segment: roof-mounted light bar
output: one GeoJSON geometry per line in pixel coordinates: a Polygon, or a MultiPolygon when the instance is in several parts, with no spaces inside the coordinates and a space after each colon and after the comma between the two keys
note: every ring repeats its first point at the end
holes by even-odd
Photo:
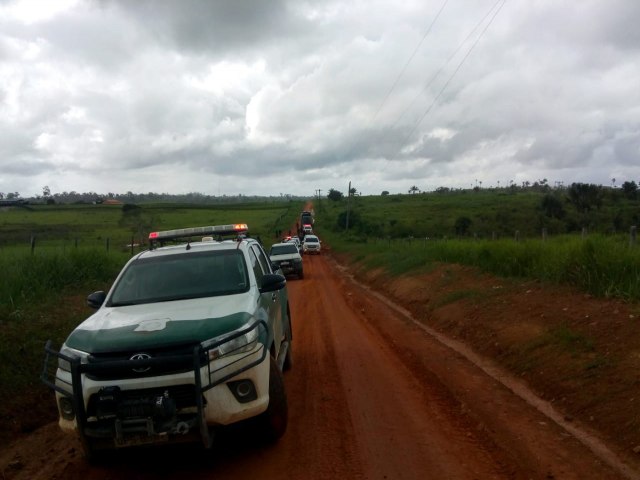
{"type": "Polygon", "coordinates": [[[154,232],[149,233],[149,242],[162,242],[182,238],[186,238],[200,236],[212,236],[216,235],[220,236],[224,235],[239,234],[248,232],[248,228],[247,224],[230,224],[226,225],[196,227],[154,232]]]}

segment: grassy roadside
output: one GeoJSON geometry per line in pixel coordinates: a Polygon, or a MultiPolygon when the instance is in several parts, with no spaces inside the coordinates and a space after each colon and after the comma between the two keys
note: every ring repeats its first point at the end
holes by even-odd
{"type": "Polygon", "coordinates": [[[0,259],[0,267],[6,280],[0,284],[0,362],[3,366],[0,373],[0,437],[10,437],[14,432],[27,431],[40,425],[43,418],[51,420],[55,411],[50,393],[39,380],[46,340],[52,339],[59,346],[71,330],[90,313],[85,304],[85,296],[92,291],[107,288],[128,257],[121,254],[109,254],[105,251],[92,249],[39,252],[33,255],[22,252],[5,253],[0,259]]]}
{"type": "Polygon", "coordinates": [[[628,239],[623,236],[608,236],[595,234],[583,239],[580,235],[561,235],[546,240],[532,239],[517,241],[510,239],[486,240],[458,239],[372,239],[323,230],[321,236],[337,252],[347,253],[358,263],[367,268],[383,268],[390,274],[395,276],[421,272],[430,269],[434,263],[453,263],[475,267],[484,272],[503,277],[530,278],[555,284],[570,285],[590,294],[601,297],[613,297],[631,301],[640,301],[640,246],[630,246],[628,239]]]}

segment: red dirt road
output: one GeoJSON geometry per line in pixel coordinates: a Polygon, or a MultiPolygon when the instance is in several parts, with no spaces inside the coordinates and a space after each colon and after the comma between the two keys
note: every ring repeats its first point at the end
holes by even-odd
{"type": "Polygon", "coordinates": [[[454,350],[402,313],[349,279],[325,254],[305,257],[305,279],[288,281],[294,332],[294,368],[285,374],[290,413],[288,431],[276,445],[246,444],[251,432],[244,428],[229,429],[219,436],[213,452],[203,452],[199,449],[158,449],[124,454],[99,467],[87,465],[76,442],[60,436],[54,423],[19,441],[0,456],[0,479],[84,478],[88,480],[124,478],[141,479],[173,478],[220,479],[567,479],[601,479],[640,478],[639,474],[622,464],[603,447],[598,455],[599,442],[575,427],[567,427],[562,418],[551,419],[553,412],[541,413],[545,406],[533,407],[537,400],[524,387],[479,360],[470,362],[471,354],[458,344],[454,350]]]}

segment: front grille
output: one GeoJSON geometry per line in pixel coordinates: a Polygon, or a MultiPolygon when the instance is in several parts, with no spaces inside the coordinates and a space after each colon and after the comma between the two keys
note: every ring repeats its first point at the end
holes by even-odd
{"type": "MultiPolygon", "coordinates": [[[[97,381],[108,381],[121,379],[151,377],[189,372],[194,370],[194,349],[197,345],[181,345],[168,348],[109,353],[91,354],[82,368],[88,378],[97,381]],[[144,358],[149,360],[142,360],[138,358],[144,358]]],[[[199,366],[207,364],[206,353],[200,352],[199,366]]]]}

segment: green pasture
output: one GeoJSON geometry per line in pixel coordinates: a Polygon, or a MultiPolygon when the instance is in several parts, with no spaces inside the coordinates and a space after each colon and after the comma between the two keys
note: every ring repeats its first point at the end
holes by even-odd
{"type": "Polygon", "coordinates": [[[234,223],[248,223],[252,235],[259,236],[266,242],[274,240],[276,230],[288,230],[303,207],[303,202],[255,202],[245,204],[223,205],[144,204],[128,209],[122,205],[37,205],[0,211],[0,248],[30,247],[33,238],[36,249],[47,246],[64,247],[94,247],[125,250],[133,242],[143,246],[150,231],[234,223]]]}
{"type": "Polygon", "coordinates": [[[350,258],[364,268],[384,268],[391,276],[426,271],[436,263],[457,263],[476,267],[481,271],[500,276],[537,279],[558,284],[568,284],[597,296],[616,297],[632,301],[640,300],[640,245],[633,243],[630,231],[640,215],[640,202],[612,196],[598,208],[588,212],[577,212],[567,203],[562,220],[545,216],[541,208],[542,193],[529,191],[512,193],[468,190],[457,192],[367,197],[353,197],[336,201],[323,200],[317,208],[316,230],[325,242],[335,251],[348,253],[350,258]],[[455,230],[460,218],[468,219],[465,232],[455,230]],[[350,225],[347,230],[347,211],[350,225]]]}
{"type": "Polygon", "coordinates": [[[517,231],[522,238],[540,238],[544,228],[550,236],[568,233],[581,233],[584,228],[589,232],[610,233],[628,232],[631,225],[640,225],[640,201],[611,194],[603,195],[602,205],[585,212],[578,212],[563,192],[543,192],[528,190],[504,190],[463,190],[444,193],[432,192],[428,193],[378,196],[354,196],[337,201],[323,199],[321,209],[315,208],[327,218],[326,227],[336,231],[344,231],[347,209],[350,217],[350,232],[356,236],[392,238],[421,237],[437,238],[464,237],[490,238],[515,237],[517,231]],[[546,215],[542,205],[546,195],[557,200],[562,211],[561,218],[546,215]],[[467,226],[461,232],[459,222],[464,219],[468,220],[467,226]]]}
{"type": "Polygon", "coordinates": [[[149,232],[159,230],[236,223],[247,223],[252,236],[260,236],[267,248],[277,240],[276,233],[291,228],[303,206],[302,202],[258,202],[248,204],[200,206],[152,204],[135,206],[77,205],[42,205],[0,210],[0,264],[3,274],[0,284],[0,321],[12,318],[16,312],[31,308],[37,309],[40,303],[56,296],[65,289],[82,286],[93,281],[111,280],[132,253],[145,248],[149,232]]]}

